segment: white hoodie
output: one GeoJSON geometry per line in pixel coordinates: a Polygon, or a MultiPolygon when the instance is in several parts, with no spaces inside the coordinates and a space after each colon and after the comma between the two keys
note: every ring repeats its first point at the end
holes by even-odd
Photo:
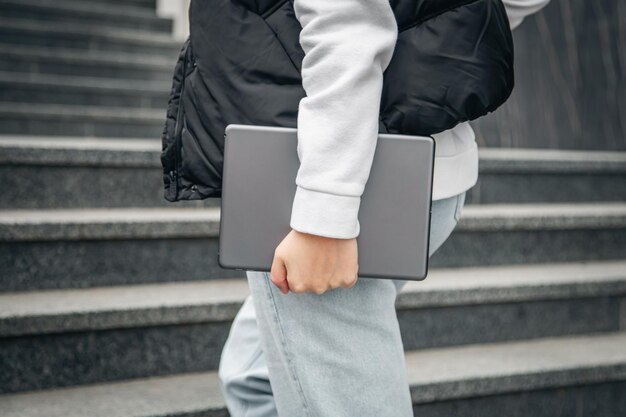
{"type": "MultiPolygon", "coordinates": [[[[358,214],[361,199],[370,171],[378,136],[378,120],[384,71],[391,60],[398,34],[397,24],[389,0],[294,0],[294,12],[302,27],[300,42],[305,54],[302,64],[302,82],[306,95],[299,103],[298,124],[298,153],[300,165],[296,179],[297,187],[292,209],[290,226],[297,231],[334,238],[353,238],[359,236],[360,228],[358,214]]],[[[478,177],[478,152],[474,133],[468,122],[464,122],[449,130],[433,135],[436,143],[433,189],[433,200],[443,199],[464,192],[476,184],[478,177]]],[[[512,28],[517,27],[526,16],[540,10],[550,0],[503,0],[512,28]]]]}

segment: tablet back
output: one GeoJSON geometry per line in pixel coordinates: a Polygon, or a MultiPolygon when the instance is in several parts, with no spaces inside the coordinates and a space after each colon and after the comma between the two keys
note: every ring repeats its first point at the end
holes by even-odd
{"type": "MultiPolygon", "coordinates": [[[[291,229],[289,224],[296,187],[295,180],[299,166],[297,151],[297,130],[293,128],[231,124],[226,126],[219,248],[219,263],[222,268],[264,271],[270,271],[274,250],[291,229]]],[[[390,278],[420,280],[426,277],[428,269],[428,253],[435,145],[434,138],[380,133],[369,178],[363,193],[359,213],[360,233],[357,238],[359,277],[390,278]]]]}

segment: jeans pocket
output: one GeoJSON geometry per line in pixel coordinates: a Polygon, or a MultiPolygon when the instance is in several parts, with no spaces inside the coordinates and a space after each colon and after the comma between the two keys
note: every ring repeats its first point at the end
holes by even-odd
{"type": "Polygon", "coordinates": [[[464,205],[466,195],[466,191],[457,195],[456,207],[455,210],[454,217],[457,222],[460,220],[464,205]]]}

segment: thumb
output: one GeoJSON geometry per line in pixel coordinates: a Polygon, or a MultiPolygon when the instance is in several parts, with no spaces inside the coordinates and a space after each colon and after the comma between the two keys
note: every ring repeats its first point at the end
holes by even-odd
{"type": "Polygon", "coordinates": [[[287,278],[287,270],[283,261],[281,257],[275,254],[273,260],[271,267],[270,276],[271,274],[271,280],[280,290],[284,294],[288,293],[289,289],[287,278]]]}

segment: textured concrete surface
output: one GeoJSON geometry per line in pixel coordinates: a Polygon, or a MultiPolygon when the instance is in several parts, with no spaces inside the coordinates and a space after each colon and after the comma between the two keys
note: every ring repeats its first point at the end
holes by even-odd
{"type": "Polygon", "coordinates": [[[94,25],[89,23],[40,21],[33,19],[2,18],[0,20],[0,42],[7,44],[14,44],[38,46],[73,48],[80,48],[86,50],[155,53],[176,58],[176,52],[180,50],[181,43],[173,40],[170,36],[164,34],[126,28],[119,28],[103,25],[94,25]]]}
{"type": "Polygon", "coordinates": [[[7,45],[0,45],[0,70],[9,72],[20,73],[28,72],[38,74],[46,74],[111,78],[150,80],[162,80],[171,81],[172,75],[172,60],[152,55],[144,55],[140,54],[130,55],[115,53],[86,53],[82,51],[74,51],[70,49],[62,49],[51,51],[45,48],[31,47],[23,47],[7,45]]]}
{"type": "MultiPolygon", "coordinates": [[[[0,296],[0,346],[0,393],[158,375],[215,369],[231,322],[248,292],[245,279],[184,283],[5,294],[0,296]]],[[[527,267],[468,268],[467,275],[464,269],[435,271],[425,282],[410,282],[403,290],[397,302],[399,322],[405,350],[611,331],[620,330],[620,306],[626,293],[625,262],[599,262],[591,264],[552,265],[542,270],[537,266],[527,267]]]]}
{"type": "Polygon", "coordinates": [[[60,105],[0,103],[0,118],[3,133],[27,135],[72,136],[118,137],[151,138],[159,137],[162,132],[165,113],[158,110],[124,109],[64,105],[60,105]]]}
{"type": "Polygon", "coordinates": [[[570,417],[574,416],[585,417],[623,417],[626,413],[626,382],[608,382],[581,386],[563,387],[535,390],[505,394],[483,396],[465,399],[419,404],[414,406],[414,415],[421,417],[448,417],[452,416],[509,417],[570,417]]]}
{"type": "Polygon", "coordinates": [[[132,327],[188,323],[231,321],[249,292],[247,281],[243,278],[239,279],[157,284],[130,286],[105,287],[82,290],[66,290],[14,293],[5,293],[0,295],[0,336],[13,336],[33,334],[132,327]]]}
{"type": "Polygon", "coordinates": [[[69,389],[63,389],[38,393],[0,396],[0,407],[3,411],[3,417],[124,417],[133,416],[137,417],[196,416],[224,417],[228,416],[219,387],[219,381],[215,373],[201,373],[178,376],[156,378],[113,384],[102,384],[69,389]]]}
{"type": "Polygon", "coordinates": [[[619,330],[619,299],[615,297],[600,297],[596,298],[568,299],[546,301],[532,300],[522,302],[476,305],[463,305],[402,310],[397,312],[405,351],[428,348],[526,339],[619,330]]]}
{"type": "Polygon", "coordinates": [[[162,170],[151,167],[87,166],[44,166],[40,165],[26,166],[0,165],[0,178],[7,186],[7,193],[0,197],[0,209],[42,209],[104,207],[116,208],[121,207],[171,207],[169,208],[219,206],[222,201],[217,198],[209,198],[204,200],[169,202],[164,198],[163,175],[162,170]]]}
{"type": "Polygon", "coordinates": [[[603,382],[607,380],[626,380],[626,334],[622,333],[608,334],[598,336],[581,336],[557,338],[489,345],[479,345],[436,349],[408,353],[407,362],[408,377],[412,387],[412,396],[415,402],[439,401],[443,399],[466,398],[471,396],[490,395],[514,391],[525,391],[549,387],[575,385],[603,382]]]}
{"type": "Polygon", "coordinates": [[[626,170],[626,152],[620,151],[589,151],[558,149],[523,148],[519,149],[511,148],[488,148],[480,147],[479,151],[480,165],[480,174],[500,173],[519,174],[556,173],[554,174],[576,173],[597,174],[601,173],[624,174],[626,170]]]}
{"type": "MultiPolygon", "coordinates": [[[[21,89],[44,93],[50,92],[68,94],[75,92],[82,92],[84,96],[80,98],[87,99],[89,95],[94,95],[93,100],[98,99],[100,94],[104,95],[116,93],[122,96],[144,95],[148,98],[155,98],[160,99],[168,97],[168,87],[171,88],[171,84],[166,81],[133,80],[115,79],[105,79],[94,77],[69,77],[50,74],[31,74],[28,78],[9,72],[0,72],[0,85],[5,89],[21,89]]],[[[126,107],[138,107],[133,104],[126,107]]],[[[132,96],[126,98],[132,101],[132,96]]],[[[21,100],[12,100],[20,103],[21,100]]],[[[72,104],[71,100],[66,104],[72,104]]]]}
{"type": "Polygon", "coordinates": [[[109,5],[111,4],[122,5],[130,7],[136,7],[147,8],[153,11],[156,9],[157,0],[86,0],[91,3],[96,3],[109,5]]]}
{"type": "Polygon", "coordinates": [[[157,17],[154,11],[137,8],[127,8],[108,7],[104,4],[67,0],[58,0],[53,3],[40,0],[0,0],[0,11],[3,17],[28,19],[58,22],[76,22],[104,24],[110,27],[114,27],[157,31],[161,33],[170,33],[172,28],[171,20],[157,17]]]}
{"type": "Polygon", "coordinates": [[[0,340],[0,392],[4,393],[109,381],[212,370],[217,368],[222,348],[225,342],[230,326],[230,322],[213,322],[209,323],[183,324],[168,326],[146,327],[100,331],[72,332],[61,334],[4,338],[0,340]]]}
{"type": "Polygon", "coordinates": [[[601,203],[590,203],[570,204],[558,203],[548,204],[544,203],[530,204],[507,204],[469,205],[464,207],[462,218],[457,227],[457,231],[502,231],[567,229],[571,230],[592,229],[626,228],[626,202],[603,202],[601,203]]]}
{"type": "MultiPolygon", "coordinates": [[[[562,401],[564,390],[587,390],[572,398],[597,393],[608,402],[602,405],[578,401],[575,406],[561,404],[572,409],[588,406],[588,410],[623,410],[625,389],[626,371],[626,336],[622,333],[584,337],[572,337],[510,343],[441,349],[407,353],[406,361],[413,400],[416,406],[441,407],[440,411],[465,409],[473,404],[456,402],[462,399],[476,397],[474,401],[481,401],[479,415],[492,407],[506,410],[503,396],[509,394],[515,401],[507,404],[530,410],[539,405],[536,400],[554,407],[562,401]]],[[[87,415],[92,417],[161,416],[222,416],[225,408],[219,389],[217,374],[210,372],[56,390],[0,396],[0,405],[5,417],[75,417],[87,415]]],[[[571,414],[555,414],[562,417],[571,414]]],[[[598,414],[575,414],[594,416],[598,414]]],[[[612,417],[620,414],[606,414],[612,417]]]]}
{"type": "Polygon", "coordinates": [[[510,174],[496,172],[480,174],[477,184],[470,189],[466,197],[466,204],[519,203],[532,203],[543,202],[548,203],[567,202],[582,203],[580,202],[626,201],[626,173],[619,174],[587,173],[543,173],[539,172],[533,174],[529,173],[514,173],[510,174]]]}
{"type": "Polygon", "coordinates": [[[52,288],[79,288],[114,285],[180,281],[204,280],[217,278],[242,277],[242,271],[224,269],[219,266],[217,257],[218,243],[216,239],[193,238],[193,239],[158,239],[103,241],[87,240],[79,242],[40,242],[36,243],[22,242],[12,243],[0,242],[0,270],[4,271],[0,276],[0,290],[7,291],[52,288]]]}
{"type": "Polygon", "coordinates": [[[523,301],[533,298],[546,300],[570,297],[585,297],[625,293],[624,281],[626,277],[626,261],[587,262],[519,265],[510,265],[491,267],[474,267],[441,269],[433,270],[424,281],[407,282],[398,296],[395,306],[403,308],[428,307],[455,304],[481,304],[487,302],[494,303],[510,301],[523,301]]]}
{"type": "Polygon", "coordinates": [[[100,106],[108,108],[141,108],[162,110],[163,106],[167,104],[168,98],[167,89],[163,88],[152,90],[145,88],[141,88],[141,84],[133,89],[125,89],[122,83],[102,83],[97,87],[90,83],[98,83],[97,79],[89,79],[81,80],[81,83],[59,81],[62,77],[49,76],[41,77],[33,77],[27,81],[19,80],[19,76],[0,75],[0,100],[5,103],[41,103],[49,105],[71,105],[100,106]]]}
{"type": "MultiPolygon", "coordinates": [[[[626,247],[626,229],[609,228],[596,230],[590,229],[551,230],[485,231],[462,231],[460,226],[430,259],[430,268],[512,264],[605,260],[622,258],[626,247]]],[[[477,226],[485,225],[485,229],[491,227],[485,222],[478,222],[477,226]]]]}
{"type": "MultiPolygon", "coordinates": [[[[0,294],[0,336],[12,336],[45,333],[212,321],[231,321],[249,291],[244,275],[239,279],[215,279],[208,281],[116,286],[85,289],[51,290],[0,294]]],[[[399,311],[450,306],[464,306],[541,301],[619,297],[626,294],[626,261],[601,262],[461,268],[434,270],[425,281],[407,282],[398,296],[396,306],[399,311]]]]}
{"type": "Polygon", "coordinates": [[[0,139],[0,147],[3,151],[0,155],[0,163],[7,165],[55,166],[124,167],[147,167],[158,168],[160,164],[159,156],[162,144],[158,141],[149,139],[117,138],[94,138],[54,137],[44,136],[2,135],[0,139]]]}
{"type": "Polygon", "coordinates": [[[114,209],[76,209],[54,210],[4,210],[0,212],[0,241],[48,241],[65,240],[69,241],[92,240],[179,238],[211,238],[219,236],[220,208],[136,208],[114,209]]]}

